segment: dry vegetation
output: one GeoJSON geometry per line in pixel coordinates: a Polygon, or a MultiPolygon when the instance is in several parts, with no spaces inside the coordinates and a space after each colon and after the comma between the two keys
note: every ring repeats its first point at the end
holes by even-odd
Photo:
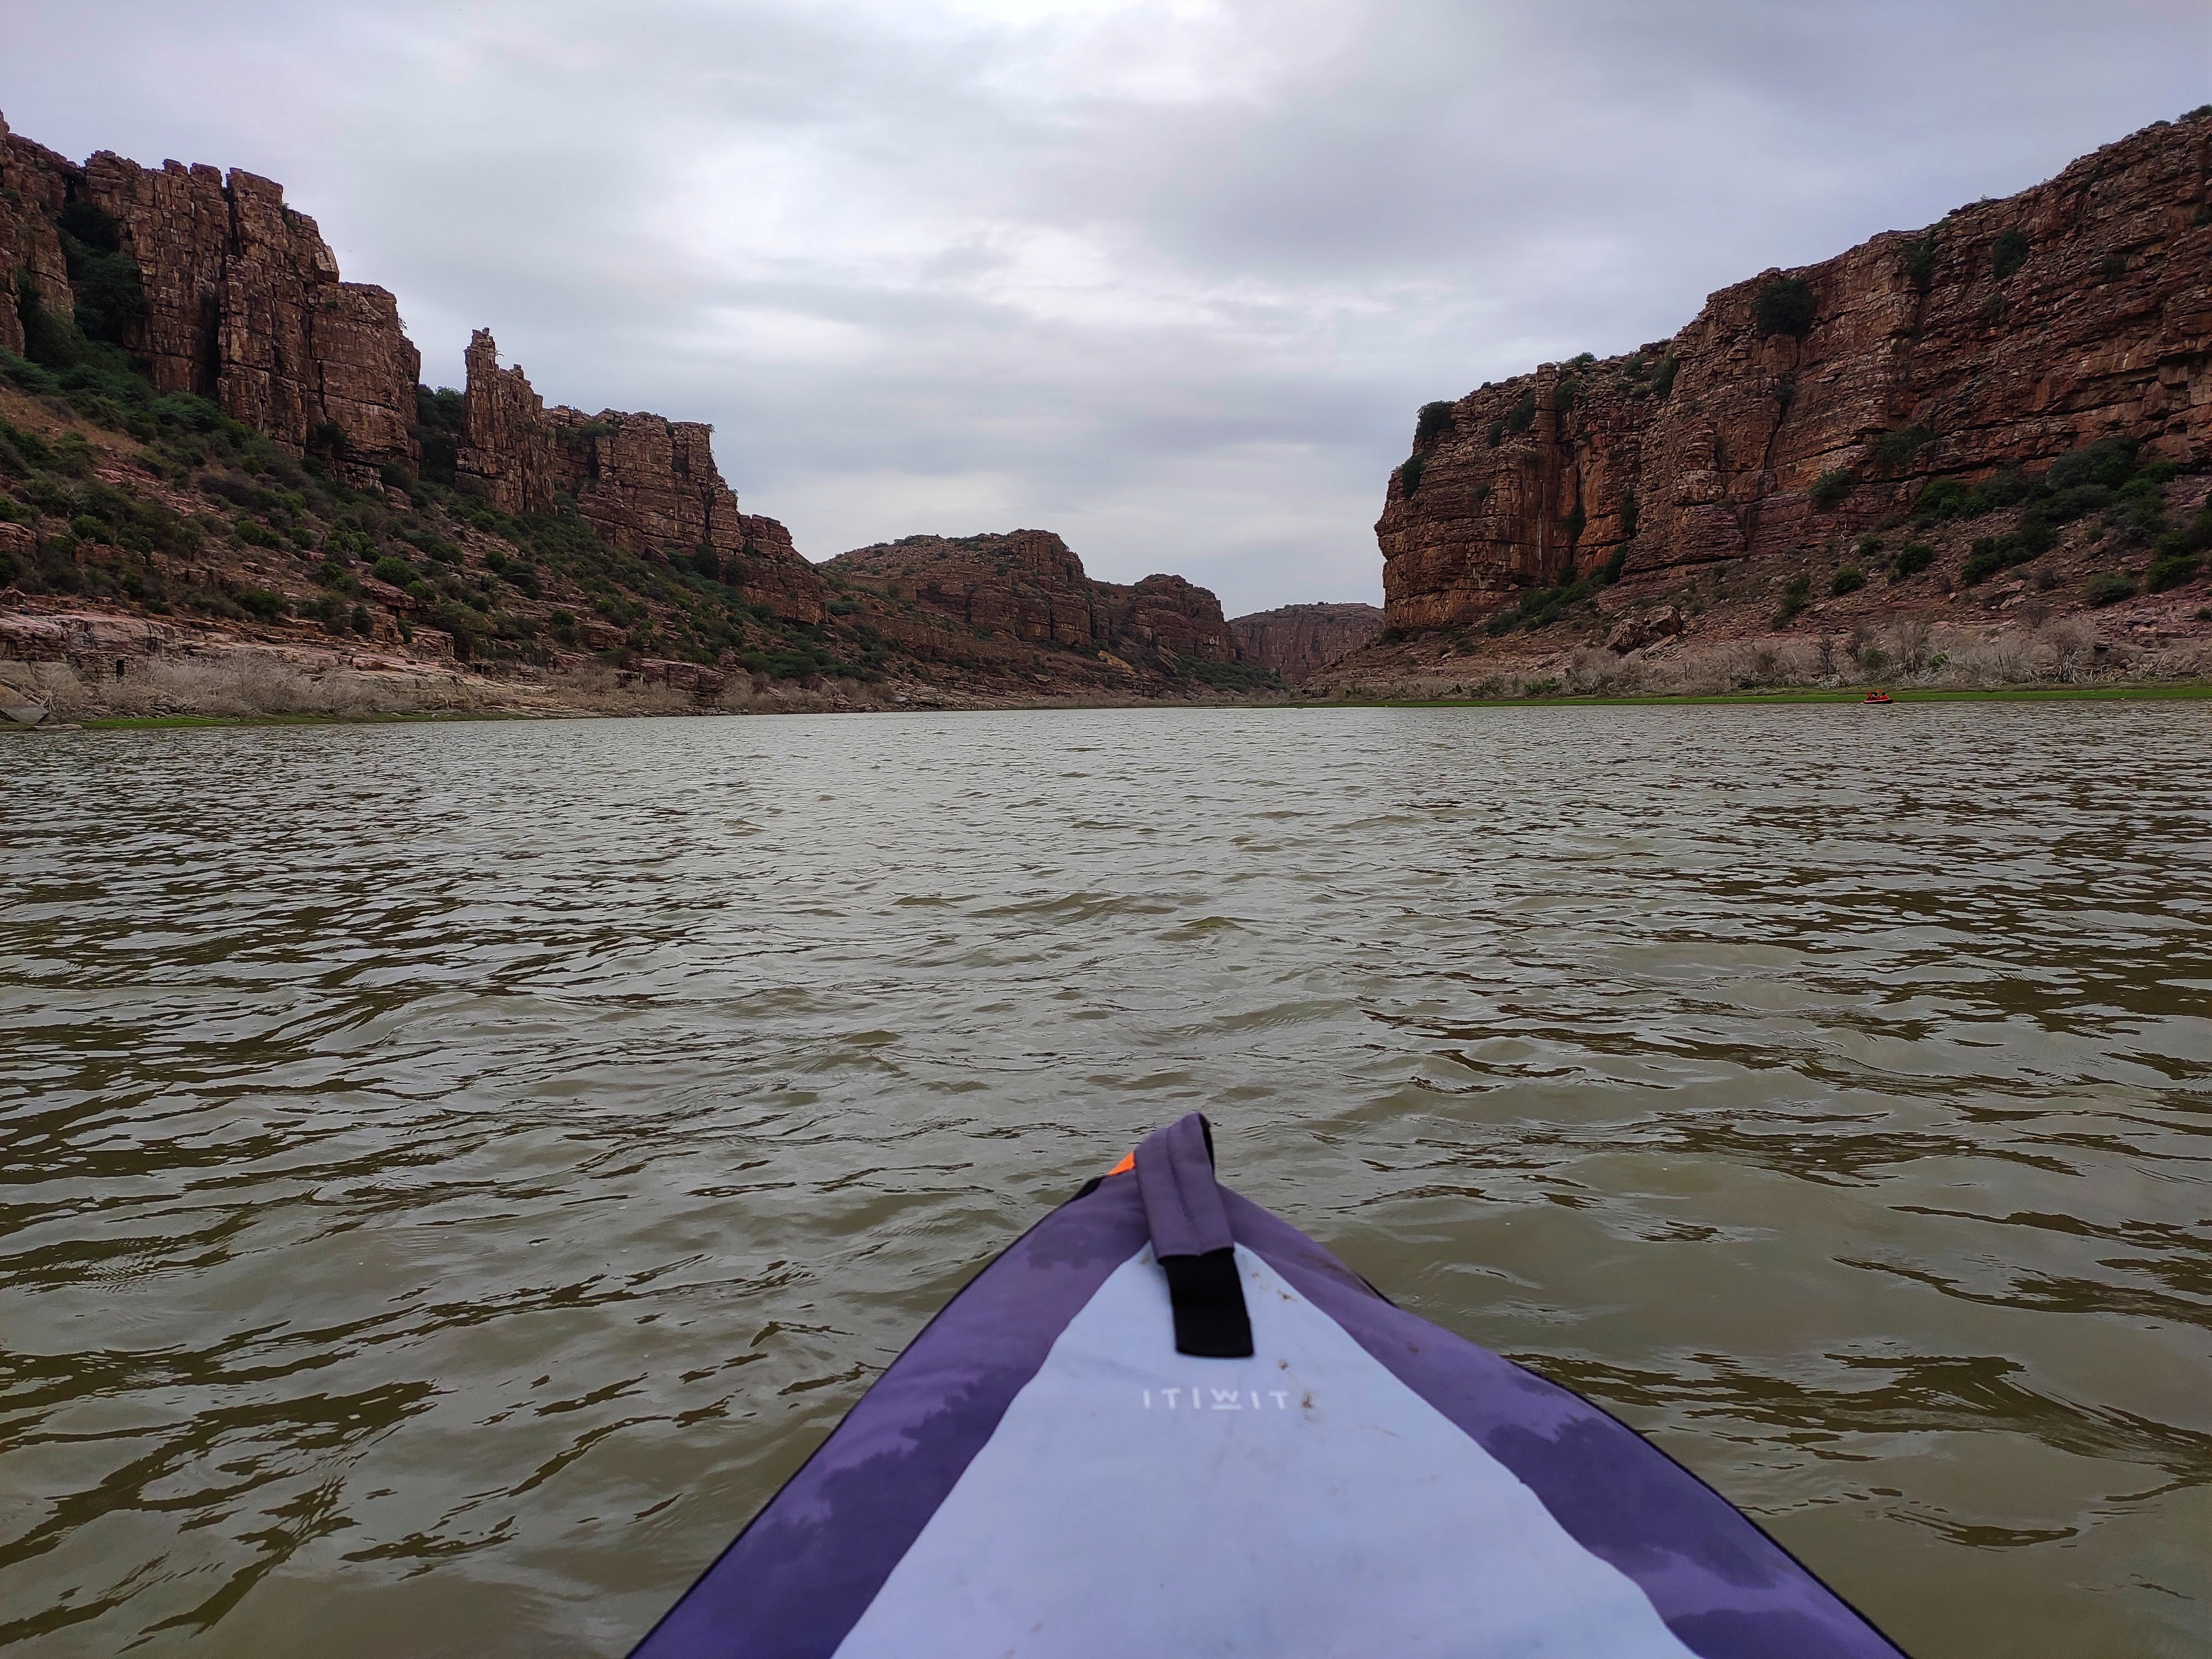
{"type": "Polygon", "coordinates": [[[1362,678],[1338,684],[1335,693],[1350,698],[1697,696],[1761,690],[1876,687],[1966,690],[2200,681],[2212,677],[2212,641],[2185,640],[2141,647],[2104,642],[2088,617],[2069,616],[1985,635],[1911,618],[1886,628],[1861,627],[1849,635],[1731,640],[1705,646],[1687,641],[1626,657],[1592,645],[1579,645],[1555,657],[1490,671],[1469,662],[1455,678],[1435,672],[1362,678]]]}

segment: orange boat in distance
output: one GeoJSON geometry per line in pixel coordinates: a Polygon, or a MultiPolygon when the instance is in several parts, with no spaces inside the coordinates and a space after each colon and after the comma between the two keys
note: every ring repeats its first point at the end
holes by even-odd
{"type": "Polygon", "coordinates": [[[1864,703],[1885,705],[1893,703],[1894,700],[1884,689],[1875,689],[1868,692],[1863,700],[1864,703]]]}

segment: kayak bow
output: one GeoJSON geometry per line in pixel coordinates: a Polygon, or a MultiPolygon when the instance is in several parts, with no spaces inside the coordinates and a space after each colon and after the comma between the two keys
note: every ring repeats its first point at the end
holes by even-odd
{"type": "Polygon", "coordinates": [[[1397,1308],[1304,1234],[1217,1184],[1206,1121],[1194,1113],[1155,1133],[1120,1167],[1052,1212],[968,1285],[893,1363],[808,1461],[635,1650],[634,1659],[971,1659],[1011,1653],[1039,1659],[1239,1653],[1273,1656],[1554,1656],[1571,1659],[1899,1659],[1896,1648],[1741,1514],[1650,1443],[1574,1394],[1397,1308]]]}

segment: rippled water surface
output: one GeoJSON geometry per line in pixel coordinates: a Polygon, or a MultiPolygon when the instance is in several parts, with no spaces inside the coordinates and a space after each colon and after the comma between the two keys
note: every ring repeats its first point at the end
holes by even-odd
{"type": "Polygon", "coordinates": [[[620,1655],[975,1267],[1152,1127],[1195,1105],[1214,1116],[1225,1179],[1316,1236],[1405,1304],[1591,1395],[1705,1475],[1919,1656],[2114,1656],[2212,1652],[2212,705],[1114,712],[60,734],[0,743],[0,1644],[33,1654],[620,1655]]]}

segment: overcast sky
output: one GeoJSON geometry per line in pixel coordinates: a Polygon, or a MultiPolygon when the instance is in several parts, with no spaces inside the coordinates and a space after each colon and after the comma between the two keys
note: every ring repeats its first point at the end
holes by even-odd
{"type": "Polygon", "coordinates": [[[1673,332],[1713,289],[1772,265],[1800,264],[2047,177],[2078,153],[2212,98],[2212,8],[2203,0],[550,0],[477,4],[0,0],[0,107],[17,131],[81,160],[94,149],[243,167],[279,179],[334,246],[346,276],[395,289],[431,384],[458,384],[469,329],[488,325],[548,400],[712,421],[721,467],[748,508],[785,520],[810,558],[915,532],[1057,529],[1103,578],[1174,570],[1216,589],[1231,613],[1310,599],[1380,599],[1372,522],[1419,404],[1586,349],[1605,356],[1673,332]]]}

